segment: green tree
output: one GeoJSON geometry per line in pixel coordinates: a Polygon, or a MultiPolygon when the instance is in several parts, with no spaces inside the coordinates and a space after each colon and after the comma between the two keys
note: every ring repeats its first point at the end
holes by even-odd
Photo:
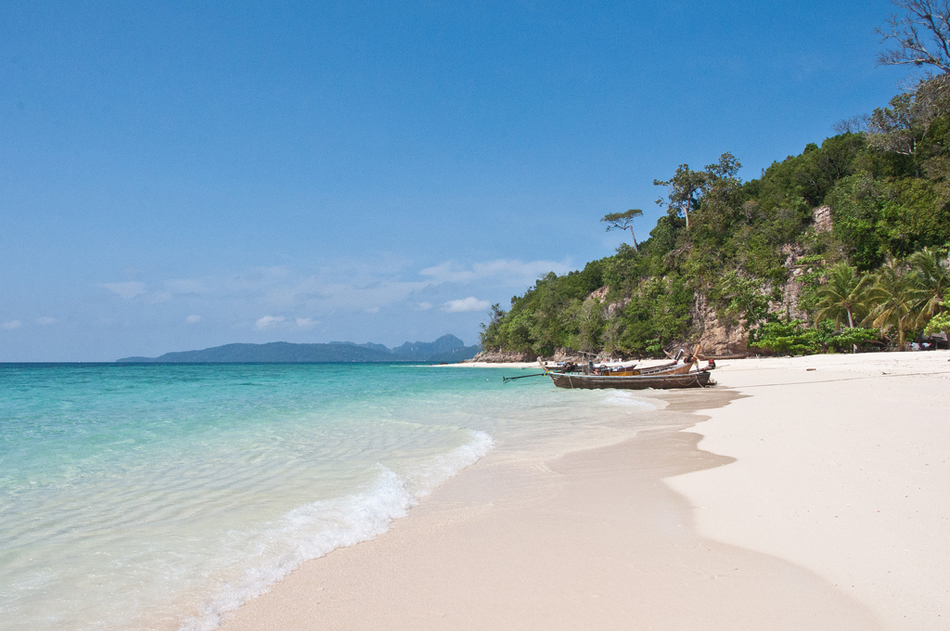
{"type": "Polygon", "coordinates": [[[778,320],[764,323],[749,333],[749,346],[790,354],[809,354],[830,351],[838,351],[849,346],[853,348],[860,344],[877,338],[876,331],[857,327],[838,332],[834,323],[829,320],[822,321],[812,328],[806,327],[805,322],[801,320],[778,320]]]}
{"type": "Polygon", "coordinates": [[[907,333],[917,327],[917,309],[922,293],[913,280],[906,266],[892,257],[876,272],[874,283],[867,294],[870,308],[866,321],[881,331],[882,335],[893,328],[898,338],[898,349],[905,349],[907,333]]]}
{"type": "Polygon", "coordinates": [[[678,166],[672,178],[665,181],[654,179],[654,185],[669,187],[667,202],[659,198],[656,203],[662,206],[666,202],[668,215],[675,217],[682,212],[685,218],[687,231],[690,227],[690,213],[697,208],[703,189],[707,182],[709,175],[706,171],[692,171],[686,163],[678,166]]]}
{"type": "Polygon", "coordinates": [[[862,308],[867,286],[866,277],[859,274],[856,269],[850,266],[845,262],[840,262],[827,269],[826,276],[826,283],[816,291],[817,298],[816,309],[814,319],[816,323],[830,319],[838,327],[846,320],[848,328],[855,328],[855,311],[862,308]]]}
{"type": "Polygon", "coordinates": [[[930,336],[941,331],[946,339],[950,342],[950,335],[947,334],[950,329],[950,292],[948,292],[946,299],[940,303],[944,310],[931,318],[925,328],[924,332],[930,336]]]}
{"type": "Polygon", "coordinates": [[[888,256],[905,257],[922,248],[945,244],[950,238],[950,206],[929,179],[914,177],[876,178],[869,172],[862,170],[840,180],[828,196],[828,202],[834,210],[834,236],[843,246],[851,262],[864,272],[878,267],[888,256]]]}
{"type": "Polygon", "coordinates": [[[502,335],[501,324],[506,312],[500,308],[499,302],[491,305],[489,315],[490,319],[487,324],[483,323],[480,326],[481,330],[479,335],[480,339],[480,343],[483,350],[490,350],[498,349],[504,346],[505,341],[502,335]]]}
{"type": "Polygon", "coordinates": [[[932,334],[939,331],[947,336],[950,325],[950,314],[947,310],[950,306],[944,298],[950,296],[950,271],[947,258],[937,251],[925,248],[911,256],[908,261],[912,267],[914,281],[920,292],[919,316],[921,324],[926,325],[926,334],[932,334]]]}
{"type": "Polygon", "coordinates": [[[792,210],[803,219],[810,221],[812,209],[825,203],[825,198],[832,189],[837,181],[854,173],[859,157],[867,150],[867,140],[864,134],[846,133],[823,140],[820,146],[814,143],[808,144],[800,155],[792,156],[781,162],[773,163],[762,176],[758,196],[759,203],[766,212],[781,208],[792,210]]]}
{"type": "Polygon", "coordinates": [[[600,220],[607,223],[607,231],[614,229],[624,230],[629,228],[632,237],[634,249],[638,251],[639,249],[634,233],[632,225],[634,218],[642,216],[644,212],[640,209],[631,209],[624,212],[609,213],[600,220]]]}
{"type": "Polygon", "coordinates": [[[818,353],[822,350],[820,335],[816,329],[807,329],[802,320],[778,320],[764,323],[750,332],[749,345],[753,347],[771,350],[780,353],[794,355],[818,353]]]}
{"type": "Polygon", "coordinates": [[[681,277],[671,273],[662,278],[653,277],[642,281],[631,294],[629,301],[618,314],[620,323],[615,329],[609,328],[609,336],[615,348],[626,353],[659,354],[662,348],[686,334],[692,321],[690,309],[695,295],[681,277]]]}
{"type": "Polygon", "coordinates": [[[914,99],[912,93],[902,93],[892,98],[889,103],[891,107],[876,108],[868,121],[869,141],[872,146],[882,150],[912,157],[916,154],[917,145],[927,130],[916,120],[913,111],[914,99]]]}
{"type": "MultiPolygon", "coordinates": [[[[818,288],[816,292],[817,301],[814,319],[816,324],[826,320],[831,320],[838,329],[846,318],[849,330],[855,328],[855,312],[859,309],[863,309],[867,286],[867,276],[863,276],[845,262],[839,262],[827,270],[825,284],[818,288]]],[[[857,346],[855,342],[852,346],[852,352],[857,352],[857,346]]]]}
{"type": "Polygon", "coordinates": [[[603,305],[600,300],[591,297],[582,301],[578,299],[573,300],[568,309],[568,317],[574,325],[574,331],[567,342],[570,347],[584,352],[596,352],[601,346],[601,336],[605,322],[603,305]]]}
{"type": "Polygon", "coordinates": [[[737,206],[735,195],[741,185],[737,174],[742,165],[731,153],[727,152],[721,155],[717,163],[706,166],[703,171],[692,171],[686,163],[679,165],[671,179],[665,181],[654,179],[654,185],[669,187],[667,200],[657,199],[657,205],[666,205],[668,214],[672,217],[678,217],[681,212],[685,219],[687,229],[690,229],[690,215],[696,211],[704,204],[708,205],[721,212],[724,208],[733,208],[737,206]]]}
{"type": "Polygon", "coordinates": [[[913,279],[922,293],[921,298],[922,302],[920,306],[922,316],[928,319],[942,310],[942,301],[944,296],[950,289],[950,267],[946,256],[939,251],[929,248],[925,248],[910,256],[908,260],[913,272],[913,279]]]}
{"type": "Polygon", "coordinates": [[[713,297],[719,307],[722,315],[735,321],[743,321],[748,328],[754,326],[766,318],[770,302],[769,297],[765,292],[763,282],[759,279],[741,274],[735,270],[730,270],[724,274],[714,289],[713,297]]]}
{"type": "Polygon", "coordinates": [[[692,239],[694,244],[707,246],[720,253],[737,227],[737,223],[744,218],[743,203],[748,198],[737,173],[742,166],[731,153],[727,152],[720,156],[718,162],[705,167],[705,175],[699,206],[694,214],[694,229],[702,227],[702,234],[692,239]]]}
{"type": "Polygon", "coordinates": [[[890,107],[876,108],[868,121],[868,143],[873,148],[911,158],[915,176],[919,177],[926,162],[936,154],[946,152],[941,142],[933,143],[933,136],[941,131],[941,124],[950,110],[950,79],[945,74],[937,77],[921,80],[913,89],[893,97],[889,103],[890,107]]]}

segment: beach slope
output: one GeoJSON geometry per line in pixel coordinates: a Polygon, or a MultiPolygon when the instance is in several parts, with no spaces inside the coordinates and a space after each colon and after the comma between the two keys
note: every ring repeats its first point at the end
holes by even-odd
{"type": "Polygon", "coordinates": [[[656,395],[668,403],[669,423],[618,445],[570,453],[548,461],[486,459],[442,486],[386,535],[306,564],[269,592],[226,619],[224,629],[625,629],[800,630],[943,629],[949,581],[941,570],[950,558],[950,505],[950,409],[944,399],[950,388],[950,353],[915,353],[724,362],[716,377],[728,388],[656,395]],[[699,406],[703,415],[687,413],[699,406]]]}

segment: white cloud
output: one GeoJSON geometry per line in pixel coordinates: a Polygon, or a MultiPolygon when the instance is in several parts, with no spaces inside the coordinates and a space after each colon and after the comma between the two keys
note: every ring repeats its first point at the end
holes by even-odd
{"type": "Polygon", "coordinates": [[[186,294],[196,295],[208,292],[205,282],[199,279],[173,279],[164,281],[165,288],[170,292],[177,295],[186,294]]]}
{"type": "Polygon", "coordinates": [[[420,271],[421,276],[430,277],[432,281],[438,284],[450,282],[459,283],[469,282],[476,279],[476,275],[472,270],[458,269],[458,267],[453,261],[448,261],[435,266],[427,268],[420,271]]]}
{"type": "Polygon", "coordinates": [[[488,309],[491,303],[486,300],[480,300],[474,297],[467,298],[448,301],[442,305],[441,310],[447,313],[458,313],[478,311],[483,311],[488,309]]]}
{"type": "Polygon", "coordinates": [[[452,283],[463,284],[482,279],[493,278],[510,285],[531,285],[540,277],[552,271],[560,275],[568,272],[571,268],[568,260],[560,262],[538,260],[526,262],[515,260],[498,259],[493,261],[472,263],[469,267],[463,267],[451,260],[432,267],[426,268],[420,271],[421,276],[429,277],[434,284],[452,283]]]}
{"type": "MultiPolygon", "coordinates": [[[[218,278],[208,277],[200,281],[202,295],[259,306],[269,311],[303,311],[316,312],[343,309],[365,310],[377,306],[384,307],[407,299],[415,292],[431,286],[431,281],[405,281],[400,279],[398,266],[374,265],[362,262],[337,262],[334,267],[322,268],[313,274],[305,275],[286,267],[256,268],[247,273],[218,278]]],[[[178,282],[179,287],[187,286],[182,282],[178,282]]]]}
{"type": "Polygon", "coordinates": [[[135,281],[127,281],[129,282],[107,283],[100,285],[125,299],[130,299],[135,297],[144,293],[146,289],[146,285],[144,283],[135,281]]]}
{"type": "Polygon", "coordinates": [[[169,278],[137,277],[133,280],[98,285],[120,298],[142,304],[179,301],[187,305],[185,315],[174,316],[190,324],[204,323],[203,317],[225,320],[258,330],[303,330],[327,326],[347,314],[377,314],[393,312],[395,317],[403,317],[407,312],[436,317],[432,312],[459,313],[488,310],[490,303],[473,297],[521,292],[547,272],[565,273],[571,269],[568,261],[498,259],[478,262],[447,261],[421,270],[410,262],[382,257],[361,259],[339,260],[309,269],[288,267],[244,268],[232,274],[212,274],[169,278]],[[189,311],[203,315],[198,319],[187,315],[189,311]],[[453,295],[463,299],[448,300],[453,295]]]}
{"type": "Polygon", "coordinates": [[[265,330],[273,327],[285,321],[285,316],[275,316],[267,315],[258,319],[255,324],[255,329],[260,330],[265,330]]]}
{"type": "Polygon", "coordinates": [[[13,320],[4,323],[1,325],[3,329],[9,330],[13,330],[19,328],[22,324],[22,322],[18,320],[13,320]]]}
{"type": "Polygon", "coordinates": [[[193,324],[197,323],[201,321],[201,316],[199,315],[190,315],[185,318],[186,323],[193,324]]]}
{"type": "Polygon", "coordinates": [[[50,317],[40,317],[35,321],[39,324],[43,326],[47,326],[55,323],[57,319],[50,317]]]}

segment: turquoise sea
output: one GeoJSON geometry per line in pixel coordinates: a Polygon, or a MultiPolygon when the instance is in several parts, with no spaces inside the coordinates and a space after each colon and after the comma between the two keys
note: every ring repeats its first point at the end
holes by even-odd
{"type": "Polygon", "coordinates": [[[502,377],[535,373],[509,369],[362,364],[176,365],[0,364],[0,620],[7,631],[78,630],[215,629],[222,614],[261,593],[306,560],[378,536],[435,487],[485,456],[519,458],[614,442],[631,435],[650,418],[655,403],[627,393],[558,390],[543,376],[503,384],[502,377]]]}

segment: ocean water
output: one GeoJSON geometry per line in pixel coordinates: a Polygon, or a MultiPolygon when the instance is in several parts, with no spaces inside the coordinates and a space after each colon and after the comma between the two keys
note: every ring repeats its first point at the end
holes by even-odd
{"type": "Polygon", "coordinates": [[[218,627],[220,616],[266,590],[304,561],[379,535],[438,485],[485,456],[516,458],[620,441],[655,418],[655,401],[623,392],[558,390],[543,376],[504,384],[501,377],[537,372],[499,369],[355,364],[254,365],[0,365],[0,627],[9,631],[174,629],[209,630],[218,627]]]}

